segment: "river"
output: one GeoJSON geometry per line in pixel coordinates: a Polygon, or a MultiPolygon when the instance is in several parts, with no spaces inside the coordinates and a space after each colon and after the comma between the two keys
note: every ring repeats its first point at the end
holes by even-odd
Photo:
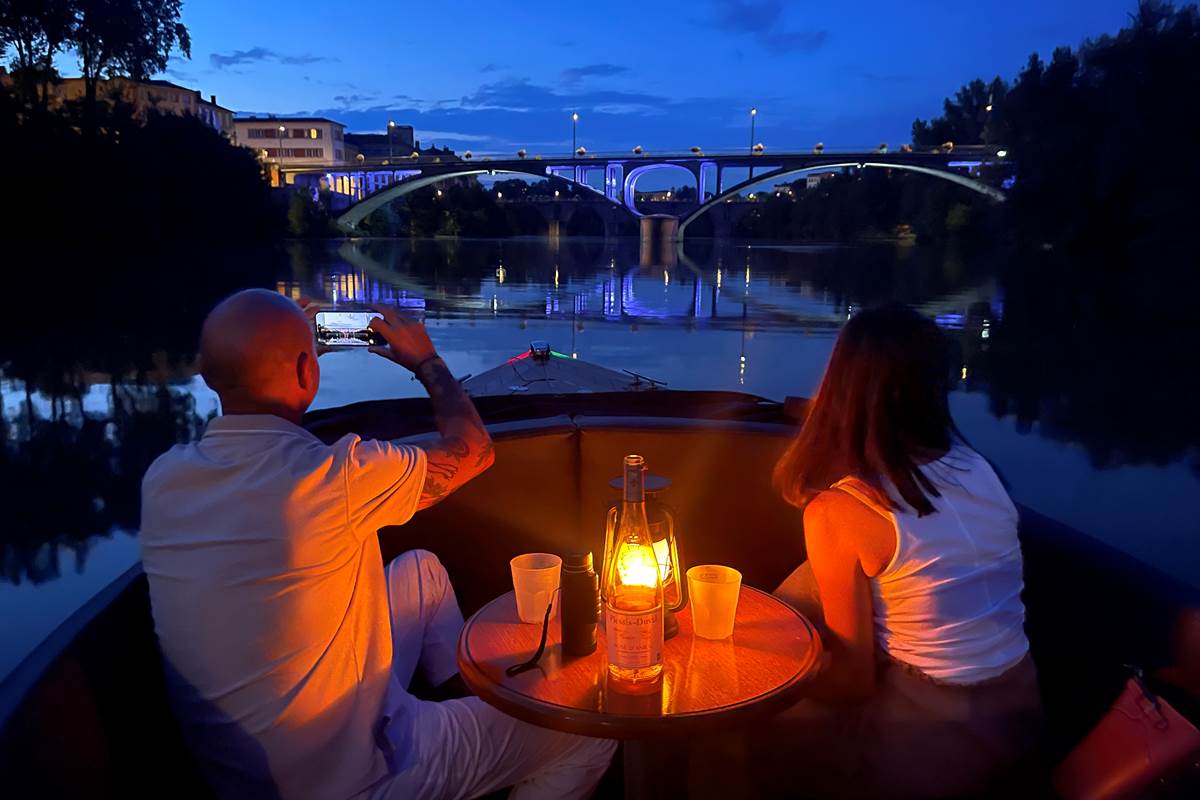
{"type": "MultiPolygon", "coordinates": [[[[697,243],[682,254],[641,255],[636,241],[563,240],[555,245],[544,241],[364,241],[297,243],[266,253],[228,249],[202,263],[182,257],[167,271],[155,264],[150,288],[135,282],[111,290],[89,326],[55,325],[24,334],[22,350],[0,359],[5,449],[0,456],[0,477],[6,489],[0,545],[0,613],[9,620],[0,652],[0,679],[80,604],[136,560],[138,489],[146,465],[171,443],[195,437],[217,409],[216,398],[192,372],[188,358],[202,311],[234,285],[258,285],[339,302],[395,303],[423,313],[433,338],[455,375],[478,374],[541,340],[580,359],[665,381],[670,388],[737,390],[779,400],[814,391],[840,325],[862,305],[898,299],[935,318],[951,340],[956,359],[951,409],[968,440],[995,463],[1017,500],[1191,583],[1200,586],[1200,527],[1193,512],[1199,484],[1195,367],[1185,364],[1200,321],[1159,314],[1145,307],[1164,297],[1161,286],[1116,296],[1117,313],[1094,319],[1082,310],[1095,307],[1053,262],[1014,265],[1004,254],[890,244],[851,247],[697,243]]],[[[389,361],[360,351],[324,355],[316,408],[420,393],[420,386],[389,361]]],[[[105,287],[127,277],[92,274],[105,287]]]]}

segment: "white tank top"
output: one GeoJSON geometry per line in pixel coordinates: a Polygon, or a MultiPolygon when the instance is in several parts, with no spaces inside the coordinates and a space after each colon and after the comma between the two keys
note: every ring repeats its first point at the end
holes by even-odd
{"type": "Polygon", "coordinates": [[[891,657],[914,667],[935,680],[957,684],[975,683],[996,677],[1018,663],[1029,651],[1024,629],[1022,558],[1017,535],[1018,513],[989,462],[968,447],[956,445],[943,458],[920,467],[942,495],[930,498],[937,513],[919,517],[889,484],[889,493],[903,508],[894,512],[877,504],[854,477],[834,484],[891,521],[896,533],[896,552],[888,565],[870,581],[874,605],[874,624],[878,645],[891,657]]]}

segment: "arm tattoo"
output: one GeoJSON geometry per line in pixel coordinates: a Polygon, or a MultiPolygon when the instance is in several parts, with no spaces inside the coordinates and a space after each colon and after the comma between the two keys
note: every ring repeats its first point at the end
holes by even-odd
{"type": "Polygon", "coordinates": [[[434,357],[418,365],[415,373],[429,393],[436,422],[441,438],[428,449],[427,474],[420,504],[421,509],[430,506],[444,498],[488,467],[493,460],[493,447],[490,437],[469,397],[439,357],[434,357]]]}

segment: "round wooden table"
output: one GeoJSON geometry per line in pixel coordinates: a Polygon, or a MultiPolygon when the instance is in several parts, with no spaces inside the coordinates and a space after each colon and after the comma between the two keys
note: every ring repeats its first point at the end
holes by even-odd
{"type": "Polygon", "coordinates": [[[654,694],[630,695],[616,691],[608,684],[606,646],[601,629],[597,651],[585,657],[563,658],[558,617],[551,620],[546,649],[537,668],[509,678],[504,669],[528,659],[537,649],[542,625],[520,623],[511,591],[487,604],[467,621],[458,642],[458,664],[465,683],[484,701],[518,719],[549,729],[594,737],[626,739],[626,794],[641,796],[658,794],[648,780],[654,770],[651,743],[665,737],[681,737],[727,730],[732,726],[776,713],[798,701],[820,661],[821,642],[811,623],[794,609],[765,592],[745,586],[741,587],[734,633],[729,639],[714,642],[694,636],[688,608],[678,614],[679,633],[664,644],[664,671],[654,694]]]}

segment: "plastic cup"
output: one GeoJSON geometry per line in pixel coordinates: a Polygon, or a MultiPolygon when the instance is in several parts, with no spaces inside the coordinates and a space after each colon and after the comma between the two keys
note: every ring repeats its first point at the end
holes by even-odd
{"type": "Polygon", "coordinates": [[[522,622],[541,624],[545,618],[547,606],[553,603],[557,605],[556,592],[560,584],[562,560],[559,556],[546,553],[532,553],[518,556],[510,561],[518,616],[522,622]]]}
{"type": "Polygon", "coordinates": [[[701,565],[688,569],[687,576],[694,634],[705,639],[718,640],[730,637],[733,633],[742,576],[740,572],[732,568],[718,565],[701,565]]]}

